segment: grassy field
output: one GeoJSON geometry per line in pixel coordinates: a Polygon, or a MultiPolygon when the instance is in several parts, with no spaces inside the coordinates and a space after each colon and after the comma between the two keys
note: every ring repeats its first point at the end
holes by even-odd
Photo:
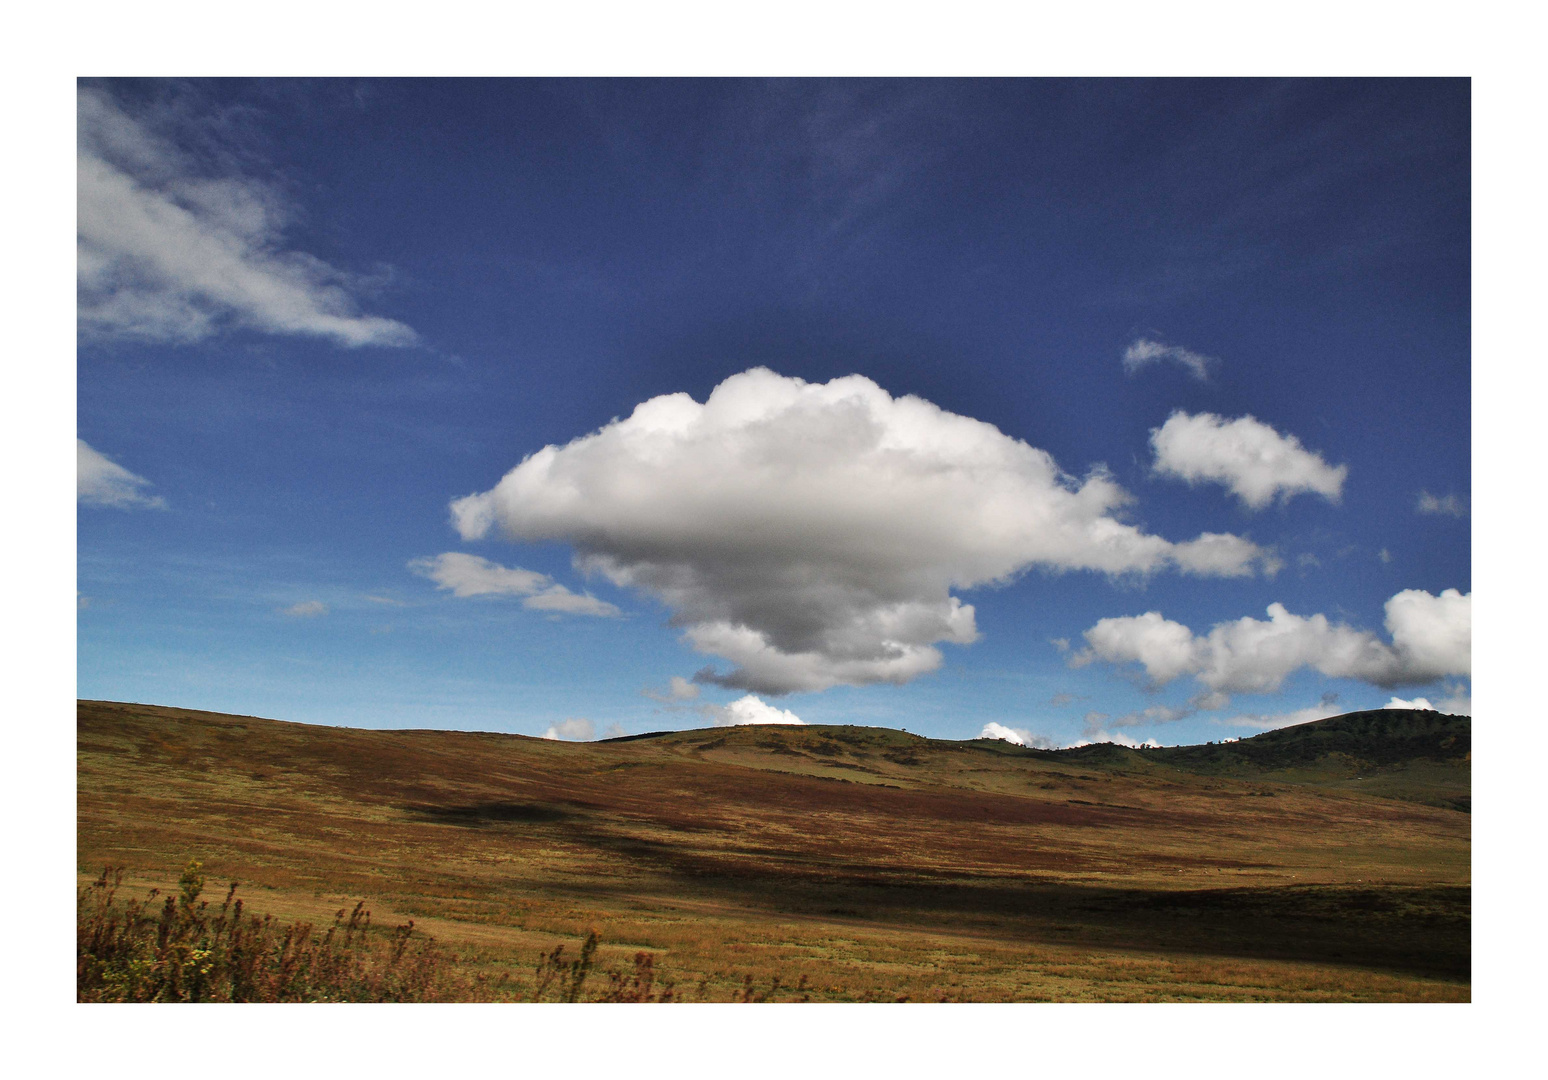
{"type": "Polygon", "coordinates": [[[648,951],[658,986],[670,983],[676,1000],[949,1001],[1233,1000],[1452,1001],[1470,999],[1470,722],[1431,713],[1358,714],[1227,744],[1137,752],[1108,745],[1048,753],[991,741],[941,742],[886,729],[829,726],[720,728],[576,745],[500,734],[342,729],[148,706],[83,701],[78,706],[78,871],[84,884],[109,865],[125,868],[123,891],[174,890],[185,863],[200,858],[212,892],[238,880],[249,911],[324,925],[363,898],[378,927],[409,921],[456,957],[470,996],[524,999],[536,992],[538,958],[563,943],[572,959],[595,929],[598,989],[648,951]]]}

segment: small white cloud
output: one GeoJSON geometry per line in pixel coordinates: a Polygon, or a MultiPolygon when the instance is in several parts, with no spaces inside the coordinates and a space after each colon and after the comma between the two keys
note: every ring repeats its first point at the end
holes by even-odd
{"type": "Polygon", "coordinates": [[[198,341],[231,324],[271,333],[325,337],[347,346],[408,344],[417,339],[411,328],[390,319],[358,314],[355,297],[364,283],[309,254],[284,249],[286,213],[277,187],[249,177],[215,174],[97,89],[78,90],[77,133],[78,320],[83,336],[181,342],[198,341]]]}
{"type": "Polygon", "coordinates": [[[1147,365],[1163,361],[1170,361],[1184,368],[1196,379],[1203,381],[1207,380],[1210,366],[1216,363],[1213,359],[1178,346],[1169,346],[1153,340],[1141,338],[1136,340],[1127,347],[1123,356],[1123,367],[1131,376],[1147,365]]]}
{"type": "Polygon", "coordinates": [[[1052,748],[1052,740],[1045,736],[1034,734],[1030,730],[1012,728],[993,721],[985,725],[978,739],[1002,740],[1016,745],[1040,749],[1052,748]]]}
{"type": "Polygon", "coordinates": [[[1136,616],[1103,619],[1085,632],[1088,648],[1072,655],[1068,663],[1075,668],[1099,660],[1115,664],[1139,663],[1153,687],[1160,687],[1183,675],[1191,675],[1215,694],[1276,691],[1288,675],[1307,666],[1329,677],[1357,679],[1382,687],[1432,682],[1445,676],[1470,675],[1471,641],[1471,596],[1450,588],[1436,597],[1421,590],[1405,590],[1387,600],[1385,622],[1393,640],[1390,646],[1369,632],[1330,622],[1324,615],[1296,616],[1276,602],[1268,607],[1268,622],[1248,617],[1215,625],[1207,635],[1199,635],[1154,611],[1136,616]]]}
{"type": "Polygon", "coordinates": [[[1378,553],[1378,559],[1384,564],[1390,564],[1392,560],[1392,556],[1388,549],[1382,548],[1378,553]]]}
{"type": "Polygon", "coordinates": [[[1132,727],[1157,723],[1171,723],[1190,718],[1198,712],[1198,706],[1191,703],[1187,706],[1179,707],[1160,705],[1155,705],[1111,719],[1110,725],[1114,727],[1132,727]]]}
{"type": "Polygon", "coordinates": [[[1093,730],[1085,733],[1084,737],[1066,745],[1066,749],[1104,743],[1109,743],[1135,749],[1144,748],[1159,748],[1161,744],[1155,738],[1148,738],[1142,741],[1135,739],[1120,732],[1112,733],[1102,730],[1093,730]]]}
{"type": "Polygon", "coordinates": [[[507,568],[478,556],[455,552],[448,552],[432,557],[422,557],[411,560],[408,565],[410,570],[435,582],[439,588],[452,591],[453,595],[460,598],[488,595],[530,596],[544,589],[553,580],[546,575],[520,568],[507,568]]]}
{"type": "Polygon", "coordinates": [[[1159,612],[1151,611],[1138,616],[1104,618],[1084,633],[1089,647],[1071,655],[1068,664],[1074,668],[1083,667],[1098,659],[1113,663],[1139,662],[1154,685],[1162,686],[1182,675],[1200,670],[1199,647],[1192,632],[1187,626],[1165,619],[1159,612]]]}
{"type": "Polygon", "coordinates": [[[689,680],[680,676],[672,676],[665,692],[654,689],[646,689],[640,692],[646,697],[658,701],[670,704],[674,704],[695,699],[700,695],[700,687],[689,680]]]}
{"type": "Polygon", "coordinates": [[[523,596],[523,606],[530,609],[568,614],[613,617],[622,614],[617,607],[586,594],[575,594],[546,575],[517,567],[508,568],[478,556],[448,551],[437,556],[412,559],[408,564],[410,570],[435,582],[439,588],[450,591],[458,598],[482,596],[523,596]]]}
{"type": "Polygon", "coordinates": [[[592,741],[596,738],[593,722],[584,718],[569,718],[550,726],[540,738],[551,740],[576,741],[592,741]]]}
{"type": "Polygon", "coordinates": [[[166,508],[163,498],[144,495],[142,489],[150,486],[150,481],[125,469],[78,438],[77,443],[77,502],[87,505],[120,508],[166,508]]]}
{"type": "Polygon", "coordinates": [[[1335,707],[1330,702],[1319,705],[1281,713],[1265,714],[1240,714],[1227,718],[1220,718],[1213,721],[1217,724],[1235,727],[1251,728],[1264,731],[1302,724],[1337,716],[1346,711],[1335,707]]]}
{"type": "Polygon", "coordinates": [[[869,379],[854,375],[816,385],[758,368],[725,379],[702,405],[683,393],[654,397],[590,435],[532,453],[490,489],[452,502],[453,521],[466,540],[498,529],[514,540],[571,542],[579,567],[661,599],[696,650],[730,660],[731,672],[702,671],[695,680],[765,694],[910,680],[941,667],[940,642],[966,645],[978,639],[974,610],[952,591],[1004,583],[1031,566],[1139,576],[1169,568],[1211,577],[1248,575],[1268,554],[1241,537],[1214,533],[1176,544],[1119,520],[1131,498],[1100,466],[1079,480],[1061,471],[1051,456],[980,421],[947,412],[917,397],[893,397],[869,379]]]}
{"type": "Polygon", "coordinates": [[[1286,435],[1248,415],[1231,421],[1211,413],[1192,415],[1176,410],[1161,428],[1151,430],[1151,442],[1155,455],[1153,470],[1157,475],[1174,477],[1190,483],[1217,482],[1227,486],[1249,509],[1261,510],[1277,498],[1286,500],[1298,493],[1317,493],[1332,502],[1339,501],[1348,469],[1346,465],[1330,466],[1319,454],[1306,450],[1293,435],[1286,435]]]}
{"type": "Polygon", "coordinates": [[[755,695],[749,694],[724,706],[706,704],[700,708],[716,726],[733,726],[770,724],[801,725],[805,722],[788,710],[781,710],[764,702],[755,695]]]}
{"type": "Polygon", "coordinates": [[[1426,698],[1420,697],[1410,700],[1402,699],[1394,696],[1381,708],[1386,709],[1421,710],[1435,711],[1435,706],[1426,698]]]}
{"type": "Polygon", "coordinates": [[[622,613],[615,605],[595,598],[587,594],[575,594],[560,584],[554,584],[523,601],[523,608],[556,612],[566,614],[605,617],[617,617],[622,613]]]}
{"type": "Polygon", "coordinates": [[[287,608],[282,609],[282,613],[296,618],[313,618],[326,615],[329,611],[328,607],[322,602],[317,600],[309,600],[294,604],[287,608]]]}
{"type": "Polygon", "coordinates": [[[1466,516],[1468,512],[1466,504],[1453,493],[1440,497],[1432,495],[1427,491],[1422,491],[1417,498],[1416,508],[1418,513],[1449,516],[1460,518],[1466,516]]]}
{"type": "Polygon", "coordinates": [[[1446,684],[1444,688],[1447,696],[1441,699],[1436,705],[1438,711],[1453,715],[1472,716],[1470,689],[1466,683],[1446,684]]]}

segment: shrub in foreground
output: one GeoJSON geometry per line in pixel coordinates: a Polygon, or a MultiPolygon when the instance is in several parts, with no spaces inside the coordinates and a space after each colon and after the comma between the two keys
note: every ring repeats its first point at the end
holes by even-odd
{"type": "Polygon", "coordinates": [[[160,891],[153,888],[145,900],[116,901],[123,870],[109,868],[89,886],[78,890],[77,999],[82,1002],[244,1002],[469,1000],[472,989],[452,978],[453,959],[413,928],[412,920],[387,934],[374,930],[362,900],[348,914],[340,909],[332,926],[320,934],[309,922],[281,925],[271,918],[245,914],[233,882],[218,909],[200,898],[204,885],[199,861],[187,865],[179,882],[179,895],[156,902],[160,891]]]}
{"type": "MultiPolygon", "coordinates": [[[[332,926],[320,933],[310,922],[282,923],[245,912],[234,882],[217,908],[201,898],[205,882],[200,861],[194,860],[182,871],[178,895],[162,897],[156,888],[143,900],[118,900],[124,871],[110,867],[77,894],[77,1000],[81,1002],[389,1002],[486,1000],[515,994],[535,1002],[667,1003],[684,1000],[672,981],[660,980],[653,953],[639,951],[627,970],[598,970],[595,961],[601,937],[592,930],[573,959],[562,943],[538,957],[530,998],[502,977],[493,986],[482,976],[470,979],[458,972],[456,959],[408,922],[389,931],[373,928],[364,900],[336,915],[332,926]]],[[[757,1003],[771,1000],[782,988],[778,976],[760,993],[749,974],[732,1000],[757,1003]]],[[[805,976],[787,992],[798,1000],[809,1000],[805,976]]],[[[697,988],[702,1001],[707,980],[697,988]]]]}

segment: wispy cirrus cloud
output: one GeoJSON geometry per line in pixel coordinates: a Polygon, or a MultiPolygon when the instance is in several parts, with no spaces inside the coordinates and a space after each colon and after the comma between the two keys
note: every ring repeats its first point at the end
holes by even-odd
{"type": "Polygon", "coordinates": [[[1460,518],[1469,514],[1466,502],[1454,494],[1436,496],[1422,490],[1416,500],[1416,511],[1423,514],[1448,516],[1460,518]]]}
{"type": "Polygon", "coordinates": [[[357,300],[363,280],[284,244],[289,217],[284,199],[274,186],[248,176],[217,171],[98,89],[78,90],[78,324],[85,338],[196,342],[232,325],[270,333],[324,337],[345,346],[410,344],[417,339],[413,330],[396,320],[359,313],[357,300]]]}
{"type": "Polygon", "coordinates": [[[1230,727],[1252,728],[1261,731],[1273,730],[1329,718],[1347,710],[1324,704],[1278,713],[1243,713],[1216,719],[1214,723],[1230,727]]]}
{"type": "Polygon", "coordinates": [[[557,613],[615,618],[622,614],[616,606],[586,594],[576,594],[546,575],[517,567],[509,568],[478,556],[448,551],[439,555],[412,559],[408,565],[410,570],[435,582],[439,588],[451,591],[455,597],[502,596],[521,597],[524,608],[557,613]]]}
{"type": "Polygon", "coordinates": [[[1446,683],[1443,688],[1446,695],[1436,702],[1437,711],[1450,714],[1472,716],[1472,709],[1470,687],[1467,683],[1446,683]]]}
{"type": "Polygon", "coordinates": [[[1102,717],[1101,722],[1092,723],[1088,719],[1087,732],[1100,731],[1105,727],[1123,728],[1182,721],[1194,716],[1203,708],[1211,707],[1213,702],[1202,696],[1186,706],[1155,705],[1115,717],[1102,717]]]}
{"type": "Polygon", "coordinates": [[[1319,453],[1306,450],[1295,436],[1284,434],[1249,415],[1231,421],[1211,413],[1190,415],[1180,410],[1172,413],[1163,426],[1151,431],[1151,443],[1155,456],[1153,470],[1157,475],[1177,478],[1192,484],[1211,482],[1224,484],[1248,509],[1261,510],[1278,498],[1286,500],[1299,493],[1317,493],[1331,502],[1339,502],[1348,469],[1346,465],[1330,466],[1319,453]]]}
{"type": "Polygon", "coordinates": [[[1199,381],[1207,381],[1211,367],[1218,363],[1214,359],[1179,346],[1169,345],[1148,338],[1140,338],[1131,343],[1123,354],[1123,367],[1130,376],[1147,366],[1165,361],[1173,363],[1181,367],[1199,381]]]}
{"type": "Polygon", "coordinates": [[[296,618],[316,618],[329,614],[329,607],[324,603],[315,599],[296,603],[285,608],[281,609],[281,613],[296,618]]]}
{"type": "Polygon", "coordinates": [[[680,676],[672,676],[665,692],[647,688],[641,692],[644,696],[653,700],[671,704],[692,700],[698,698],[700,694],[700,686],[680,676]]]}
{"type": "Polygon", "coordinates": [[[80,504],[123,509],[140,508],[164,509],[167,505],[163,497],[146,495],[144,489],[152,486],[150,481],[127,470],[83,441],[77,439],[77,499],[80,504]]]}
{"type": "Polygon", "coordinates": [[[939,642],[969,644],[978,638],[973,612],[951,590],[1006,582],[1032,566],[1139,576],[1169,568],[1201,576],[1251,576],[1256,567],[1270,568],[1270,555],[1242,536],[1210,533],[1179,543],[1146,533],[1118,517],[1131,498],[1100,466],[1079,481],[1061,471],[1050,455],[979,421],[947,412],[919,397],[895,397],[857,374],[816,385],[760,368],[725,379],[702,405],[683,393],[655,397],[593,434],[531,454],[492,489],[452,502],[453,521],[466,540],[498,530],[516,541],[563,540],[575,545],[578,566],[663,599],[697,651],[727,658],[736,666],[728,674],[705,668],[694,680],[767,694],[884,682],[905,683],[940,666],[939,642]]]}

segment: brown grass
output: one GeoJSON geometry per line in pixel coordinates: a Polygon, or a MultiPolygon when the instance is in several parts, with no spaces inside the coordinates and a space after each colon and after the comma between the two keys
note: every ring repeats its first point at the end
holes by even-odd
{"type": "Polygon", "coordinates": [[[155,903],[160,890],[152,889],[145,901],[117,902],[123,871],[110,868],[78,893],[77,1000],[84,1002],[281,1002],[326,1001],[380,1002],[467,1000],[475,996],[475,988],[454,977],[449,958],[421,935],[416,942],[412,921],[397,927],[386,940],[375,934],[363,899],[347,914],[340,909],[331,927],[320,935],[305,921],[281,927],[272,917],[245,914],[233,882],[218,909],[200,899],[204,884],[200,862],[189,862],[179,881],[179,894],[155,903]]]}
{"type": "Polygon", "coordinates": [[[1470,818],[1458,811],[1280,783],[1231,781],[1138,763],[1111,767],[865,729],[727,730],[582,746],[504,735],[335,729],[142,706],[82,702],[79,713],[78,854],[84,881],[110,863],[136,888],[169,887],[164,868],[202,857],[210,872],[249,883],[249,895],[278,921],[320,923],[361,896],[389,922],[408,922],[456,953],[458,976],[502,999],[555,999],[562,982],[533,967],[535,956],[574,964],[597,933],[581,996],[681,1000],[1466,1000],[1470,993],[1470,818]]]}

